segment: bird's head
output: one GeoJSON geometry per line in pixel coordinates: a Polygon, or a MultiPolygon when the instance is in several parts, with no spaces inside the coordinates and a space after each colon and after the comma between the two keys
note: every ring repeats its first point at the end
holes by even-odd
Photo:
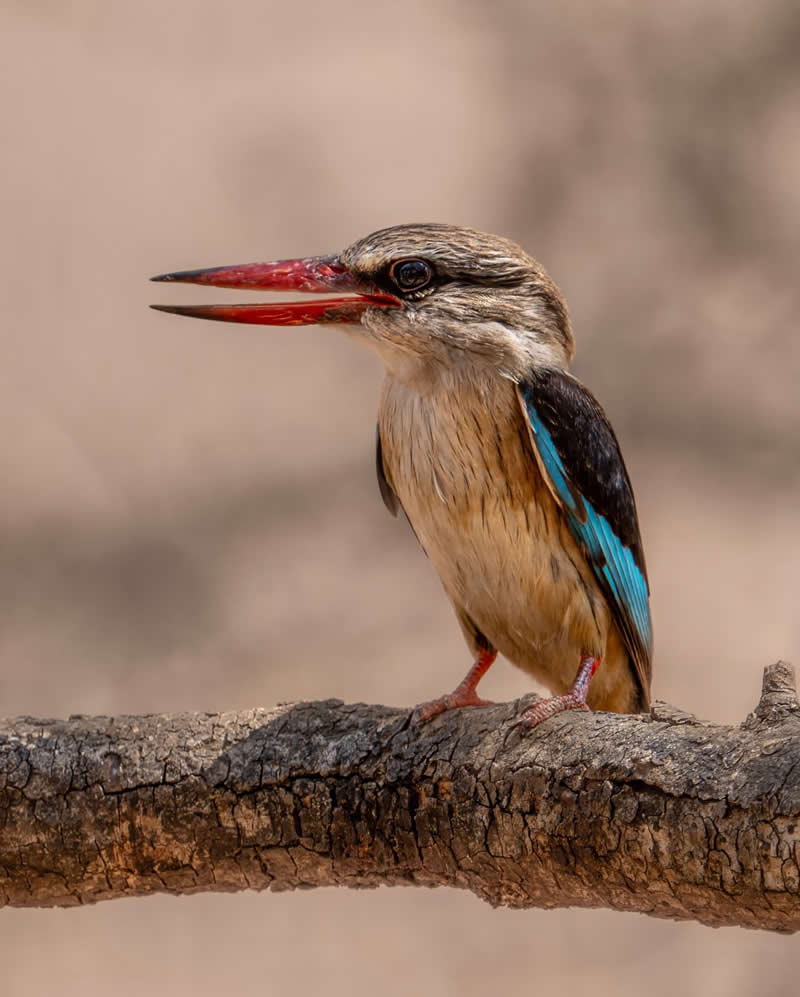
{"type": "Polygon", "coordinates": [[[575,349],[564,298],[542,267],[512,241],[466,228],[437,224],[412,224],[383,229],[356,242],[339,255],[170,273],[152,279],[236,288],[323,293],[335,292],[337,296],[313,301],[247,305],[152,306],[160,310],[216,320],[276,325],[337,323],[379,351],[389,371],[406,380],[437,376],[437,372],[482,367],[515,380],[534,366],[567,367],[575,349]]]}

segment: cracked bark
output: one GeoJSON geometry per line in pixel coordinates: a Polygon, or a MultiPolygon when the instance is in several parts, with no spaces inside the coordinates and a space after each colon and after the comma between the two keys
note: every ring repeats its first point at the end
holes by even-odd
{"type": "Polygon", "coordinates": [[[781,662],[766,669],[759,707],[738,727],[709,724],[659,703],[649,717],[568,712],[527,733],[510,728],[520,703],[452,712],[423,725],[411,724],[411,711],[330,701],[232,713],[0,721],[0,906],[67,906],[132,895],[322,886],[447,885],[470,890],[490,903],[519,907],[605,907],[716,925],[736,925],[790,932],[800,928],[800,714],[791,666],[781,662]]]}

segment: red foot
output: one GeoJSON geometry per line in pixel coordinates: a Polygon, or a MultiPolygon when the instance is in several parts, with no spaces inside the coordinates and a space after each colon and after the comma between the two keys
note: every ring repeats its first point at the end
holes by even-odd
{"type": "Polygon", "coordinates": [[[560,712],[576,709],[588,711],[589,707],[576,696],[569,694],[563,695],[540,700],[529,707],[524,711],[515,726],[524,726],[528,728],[532,728],[560,712]]]}
{"type": "Polygon", "coordinates": [[[420,719],[424,721],[451,709],[466,707],[477,707],[491,705],[491,701],[484,700],[478,697],[476,690],[478,683],[494,661],[498,652],[494,650],[487,650],[482,652],[467,675],[453,692],[426,703],[421,704],[415,708],[420,711],[420,719]]]}
{"type": "Polygon", "coordinates": [[[590,681],[602,659],[585,654],[581,659],[580,667],[573,683],[567,694],[541,700],[533,704],[524,711],[519,720],[515,723],[514,727],[523,726],[533,728],[558,713],[573,709],[590,710],[586,703],[590,681]]]}

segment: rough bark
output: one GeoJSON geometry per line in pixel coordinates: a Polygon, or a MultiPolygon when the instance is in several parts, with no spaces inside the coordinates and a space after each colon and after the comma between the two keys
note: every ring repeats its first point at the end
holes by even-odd
{"type": "Polygon", "coordinates": [[[457,711],[424,724],[412,723],[411,711],[330,701],[235,713],[51,720],[18,719],[0,722],[0,906],[63,906],[151,893],[324,886],[447,885],[468,889],[491,903],[519,907],[606,907],[720,925],[740,925],[788,932],[800,929],[800,715],[791,666],[781,663],[766,669],[760,706],[740,727],[712,725],[658,703],[649,717],[568,712],[529,732],[512,728],[520,703],[457,711]]]}

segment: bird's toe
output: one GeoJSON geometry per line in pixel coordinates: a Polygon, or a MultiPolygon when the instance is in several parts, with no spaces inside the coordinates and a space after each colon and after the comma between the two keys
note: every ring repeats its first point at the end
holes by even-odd
{"type": "Polygon", "coordinates": [[[415,709],[420,721],[426,721],[449,710],[467,707],[480,707],[492,705],[492,701],[485,700],[477,696],[474,690],[462,691],[457,689],[453,692],[442,696],[436,699],[418,705],[415,709]]]}
{"type": "Polygon", "coordinates": [[[569,710],[581,710],[588,711],[589,707],[576,694],[568,693],[568,694],[539,700],[527,708],[515,723],[514,727],[534,728],[546,720],[562,712],[569,710]]]}

